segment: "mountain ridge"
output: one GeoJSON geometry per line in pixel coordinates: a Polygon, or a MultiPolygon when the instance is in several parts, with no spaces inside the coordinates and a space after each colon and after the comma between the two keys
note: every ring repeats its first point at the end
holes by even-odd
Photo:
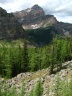
{"type": "Polygon", "coordinates": [[[47,27],[45,26],[49,24],[49,26],[56,23],[57,22],[56,18],[52,15],[46,15],[43,9],[44,8],[39,7],[41,6],[35,5],[30,8],[23,10],[19,12],[19,11],[12,14],[18,19],[18,20],[22,25],[24,29],[36,29],[42,27],[47,27]],[[46,22],[47,24],[45,24],[46,22]],[[47,22],[48,20],[48,23],[47,22]]]}
{"type": "Polygon", "coordinates": [[[36,4],[30,8],[24,9],[26,10],[18,11],[14,13],[13,14],[22,25],[24,29],[32,29],[43,28],[51,26],[57,27],[55,26],[59,27],[60,26],[61,27],[60,30],[61,28],[66,30],[69,31],[71,30],[72,32],[72,24],[68,23],[60,22],[55,18],[57,17],[53,17],[55,16],[50,14],[45,14],[44,9],[43,11],[43,7],[42,9],[39,5],[36,4]]]}
{"type": "Polygon", "coordinates": [[[3,39],[13,39],[24,38],[26,36],[26,32],[25,31],[22,27],[21,25],[17,20],[12,13],[7,13],[5,9],[4,11],[4,9],[0,7],[0,37],[1,41],[3,39]]]}
{"type": "Polygon", "coordinates": [[[44,45],[49,44],[56,35],[62,35],[60,36],[65,38],[66,37],[70,38],[72,34],[72,24],[60,22],[58,21],[57,20],[53,15],[48,14],[46,15],[43,9],[44,8],[42,8],[38,5],[37,4],[35,5],[30,8],[28,8],[24,10],[15,12],[16,13],[7,13],[6,10],[5,10],[1,8],[0,9],[0,37],[1,41],[3,39],[12,39],[21,38],[25,38],[27,34],[27,39],[34,43],[35,44],[40,46],[41,44],[41,46],[44,45]]]}
{"type": "Polygon", "coordinates": [[[65,37],[70,38],[72,35],[72,24],[68,23],[60,22],[55,18],[57,17],[53,17],[55,16],[49,14],[45,14],[44,9],[43,11],[43,7],[42,9],[39,5],[35,5],[30,8],[23,10],[19,12],[18,11],[16,15],[16,13],[13,13],[14,15],[22,25],[22,27],[26,30],[28,34],[30,39],[36,43],[37,45],[42,46],[50,43],[52,40],[56,35],[59,35],[63,38],[67,38],[65,37]],[[16,17],[20,15],[17,15],[20,14],[21,16],[22,12],[26,12],[27,13],[26,18],[24,15],[23,18],[18,18],[16,17]],[[35,10],[34,11],[31,15],[31,9],[35,10]],[[33,8],[36,6],[37,9],[33,8]],[[29,10],[28,12],[26,11],[29,10]]]}

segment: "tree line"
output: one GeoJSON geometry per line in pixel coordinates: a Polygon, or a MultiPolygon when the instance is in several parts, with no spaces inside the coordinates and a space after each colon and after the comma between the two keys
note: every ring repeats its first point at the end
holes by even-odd
{"type": "Polygon", "coordinates": [[[50,71],[49,71],[51,75],[54,71],[54,68],[58,68],[56,69],[59,70],[62,68],[62,63],[66,61],[68,61],[72,59],[72,38],[67,38],[63,39],[57,36],[53,39],[52,43],[46,46],[33,48],[27,48],[26,40],[24,40],[23,46],[22,48],[19,44],[19,47],[12,47],[8,48],[4,46],[0,48],[0,76],[4,77],[8,77],[9,78],[13,77],[22,72],[33,71],[31,72],[35,71],[40,70],[44,68],[48,68],[49,66],[50,71]]]}

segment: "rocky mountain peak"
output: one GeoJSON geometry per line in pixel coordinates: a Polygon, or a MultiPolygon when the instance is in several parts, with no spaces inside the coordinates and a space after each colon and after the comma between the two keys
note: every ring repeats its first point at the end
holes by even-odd
{"type": "Polygon", "coordinates": [[[31,13],[41,16],[44,16],[45,14],[44,10],[38,5],[36,3],[35,5],[31,7],[31,13]]]}
{"type": "Polygon", "coordinates": [[[44,14],[45,14],[44,10],[42,9],[44,8],[42,8],[37,4],[34,5],[34,7],[33,5],[31,9],[34,10],[38,10],[36,11],[40,10],[43,11],[44,14]]]}
{"type": "Polygon", "coordinates": [[[27,9],[17,12],[13,13],[15,17],[19,20],[20,23],[24,23],[22,22],[26,23],[26,24],[31,22],[32,20],[33,19],[38,18],[45,15],[45,13],[43,9],[39,6],[37,4],[31,7],[32,8],[27,8],[27,9]]]}
{"type": "Polygon", "coordinates": [[[32,6],[32,9],[36,9],[36,10],[40,8],[42,9],[38,4],[34,4],[36,5],[32,6]]]}
{"type": "Polygon", "coordinates": [[[32,29],[31,30],[31,32],[29,31],[29,34],[28,32],[30,39],[35,40],[34,42],[36,43],[36,42],[40,45],[46,44],[44,43],[46,42],[52,38],[57,34],[57,35],[61,35],[63,37],[70,37],[72,34],[72,24],[68,24],[61,22],[57,21],[56,17],[53,16],[55,15],[45,14],[45,13],[43,9],[44,8],[42,8],[38,5],[36,4],[30,8],[28,8],[24,10],[14,13],[13,13],[14,15],[21,24],[24,29],[28,31],[28,30],[32,29]],[[38,36],[39,38],[39,39],[37,38],[38,36]],[[40,38],[41,36],[41,40],[40,38]]]}
{"type": "Polygon", "coordinates": [[[13,12],[14,15],[22,25],[24,29],[36,29],[42,27],[46,27],[48,24],[49,26],[56,23],[57,22],[56,18],[52,15],[46,15],[43,9],[44,8],[42,8],[38,5],[36,4],[30,8],[28,8],[24,10],[14,13],[13,12]]]}

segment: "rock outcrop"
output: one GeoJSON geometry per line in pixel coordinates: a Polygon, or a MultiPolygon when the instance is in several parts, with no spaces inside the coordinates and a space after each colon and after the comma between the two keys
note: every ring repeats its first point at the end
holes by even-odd
{"type": "MultiPolygon", "coordinates": [[[[63,65],[63,67],[67,68],[66,69],[62,69],[61,71],[56,73],[56,74],[49,75],[49,71],[48,73],[49,69],[48,68],[46,69],[40,70],[36,72],[30,72],[18,74],[17,76],[11,79],[7,80],[6,81],[2,78],[1,80],[0,78],[0,82],[4,82],[5,81],[7,85],[9,87],[7,88],[11,88],[14,84],[16,86],[17,92],[20,92],[20,89],[24,81],[25,83],[26,94],[27,93],[29,93],[34,86],[35,88],[36,83],[39,81],[40,77],[43,84],[44,91],[43,92],[43,96],[54,96],[51,94],[54,94],[53,89],[53,88],[56,84],[57,80],[63,81],[66,82],[66,81],[69,82],[71,78],[72,74],[72,61],[67,61],[69,62],[65,62],[63,65]],[[48,92],[49,90],[49,94],[48,92]]],[[[59,84],[59,81],[58,82],[59,84]]]]}

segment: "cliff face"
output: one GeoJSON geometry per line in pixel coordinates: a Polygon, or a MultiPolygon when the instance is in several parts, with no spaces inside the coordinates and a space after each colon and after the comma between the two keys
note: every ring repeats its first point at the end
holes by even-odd
{"type": "Polygon", "coordinates": [[[36,5],[34,5],[34,6],[25,10],[21,10],[23,11],[13,13],[14,15],[22,25],[24,29],[37,29],[37,28],[49,26],[56,23],[57,22],[56,18],[52,15],[46,15],[44,11],[40,6],[36,5]]]}
{"type": "Polygon", "coordinates": [[[19,23],[13,15],[13,14],[5,12],[7,11],[1,8],[0,9],[0,39],[14,39],[18,38],[23,37],[25,36],[25,32],[21,25],[20,23],[19,25],[19,23]]]}
{"type": "Polygon", "coordinates": [[[23,24],[26,24],[34,22],[33,20],[35,20],[39,18],[44,16],[45,14],[42,8],[37,5],[35,5],[31,8],[27,8],[29,9],[24,10],[14,13],[14,15],[19,21],[20,22],[23,24]]]}
{"type": "Polygon", "coordinates": [[[60,22],[56,21],[58,20],[52,15],[48,15],[50,14],[46,15],[44,11],[40,6],[36,5],[35,5],[30,8],[20,11],[13,13],[13,14],[22,25],[24,29],[33,29],[44,28],[52,26],[58,31],[61,30],[62,32],[61,33],[65,34],[66,31],[66,33],[69,32],[69,34],[72,30],[72,24],[60,22]]]}

